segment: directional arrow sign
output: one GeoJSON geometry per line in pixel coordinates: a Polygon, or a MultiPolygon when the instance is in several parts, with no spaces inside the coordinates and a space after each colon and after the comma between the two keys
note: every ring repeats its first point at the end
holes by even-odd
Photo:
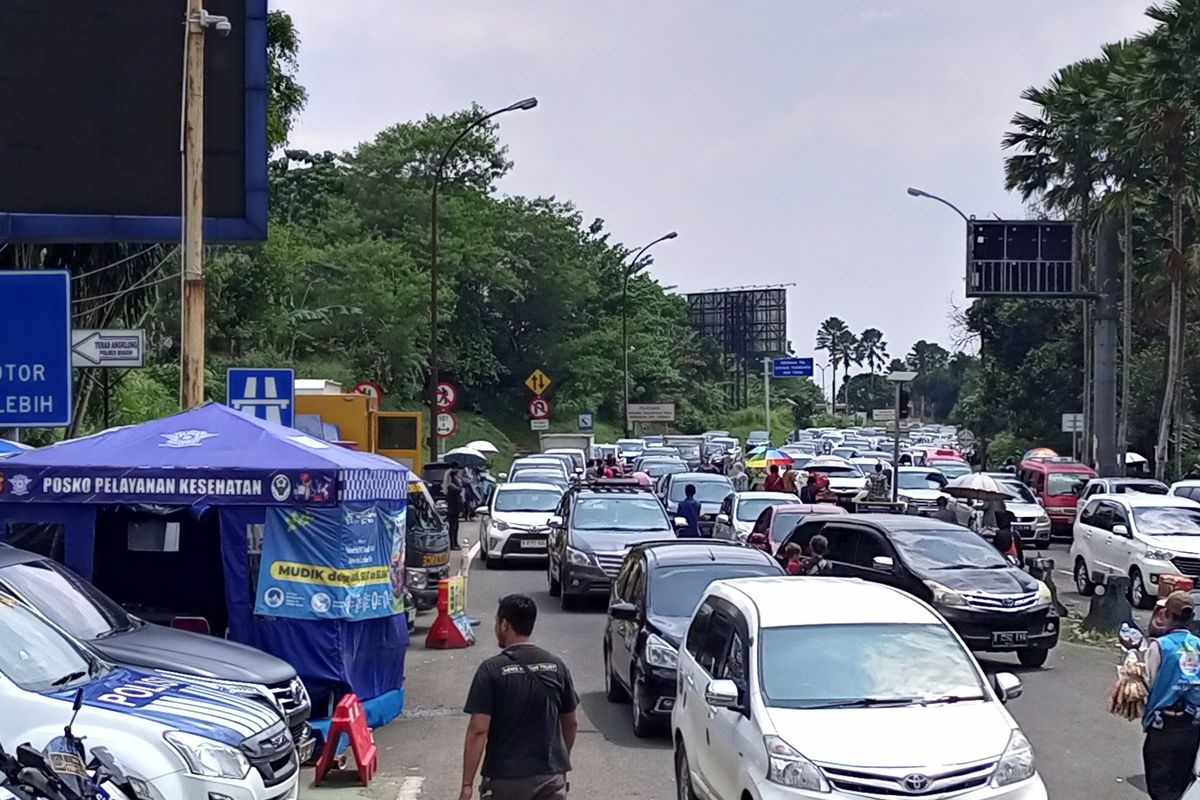
{"type": "Polygon", "coordinates": [[[72,367],[138,368],[144,366],[145,348],[145,330],[72,330],[72,367]]]}
{"type": "Polygon", "coordinates": [[[540,397],[548,388],[552,382],[549,376],[539,369],[535,369],[525,381],[525,385],[536,395],[540,397]]]}

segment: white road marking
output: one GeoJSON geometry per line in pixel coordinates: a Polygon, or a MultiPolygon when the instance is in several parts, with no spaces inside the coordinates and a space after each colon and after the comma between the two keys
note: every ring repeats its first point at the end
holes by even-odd
{"type": "Polygon", "coordinates": [[[417,800],[421,794],[423,784],[425,780],[425,776],[406,776],[402,782],[395,800],[417,800]]]}

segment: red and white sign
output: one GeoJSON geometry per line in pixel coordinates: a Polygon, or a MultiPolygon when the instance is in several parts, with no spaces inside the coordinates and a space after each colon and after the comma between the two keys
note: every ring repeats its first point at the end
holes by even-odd
{"type": "Polygon", "coordinates": [[[536,397],[531,399],[528,408],[529,417],[532,419],[547,419],[550,415],[550,405],[548,400],[542,397],[536,397]]]}
{"type": "Polygon", "coordinates": [[[439,437],[443,438],[447,438],[453,435],[457,429],[457,421],[455,415],[447,411],[437,414],[436,425],[436,432],[439,437]]]}
{"type": "Polygon", "coordinates": [[[383,397],[383,391],[379,384],[368,380],[357,382],[352,388],[351,392],[367,396],[373,399],[377,408],[381,405],[383,397]]]}
{"type": "Polygon", "coordinates": [[[456,386],[446,381],[442,381],[437,384],[436,391],[436,400],[437,408],[441,411],[449,411],[455,408],[457,404],[457,397],[458,391],[456,386]]]}

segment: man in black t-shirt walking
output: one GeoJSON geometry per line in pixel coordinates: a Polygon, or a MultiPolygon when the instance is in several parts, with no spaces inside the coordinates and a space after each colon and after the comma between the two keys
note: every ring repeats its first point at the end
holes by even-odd
{"type": "Polygon", "coordinates": [[[567,792],[566,774],[571,768],[569,757],[577,730],[576,709],[578,702],[570,672],[560,659],[529,642],[537,615],[536,603],[525,595],[509,595],[500,600],[495,623],[496,638],[503,652],[484,661],[476,671],[463,711],[471,715],[464,744],[461,800],[471,800],[474,780],[482,758],[480,796],[492,800],[565,800],[567,792]]]}

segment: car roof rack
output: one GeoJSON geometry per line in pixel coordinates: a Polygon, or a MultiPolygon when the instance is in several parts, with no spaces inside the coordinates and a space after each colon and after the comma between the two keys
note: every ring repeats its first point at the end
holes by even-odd
{"type": "Polygon", "coordinates": [[[575,491],[608,492],[614,493],[649,492],[651,487],[645,486],[635,478],[597,478],[589,480],[579,481],[570,488],[575,491]]]}

